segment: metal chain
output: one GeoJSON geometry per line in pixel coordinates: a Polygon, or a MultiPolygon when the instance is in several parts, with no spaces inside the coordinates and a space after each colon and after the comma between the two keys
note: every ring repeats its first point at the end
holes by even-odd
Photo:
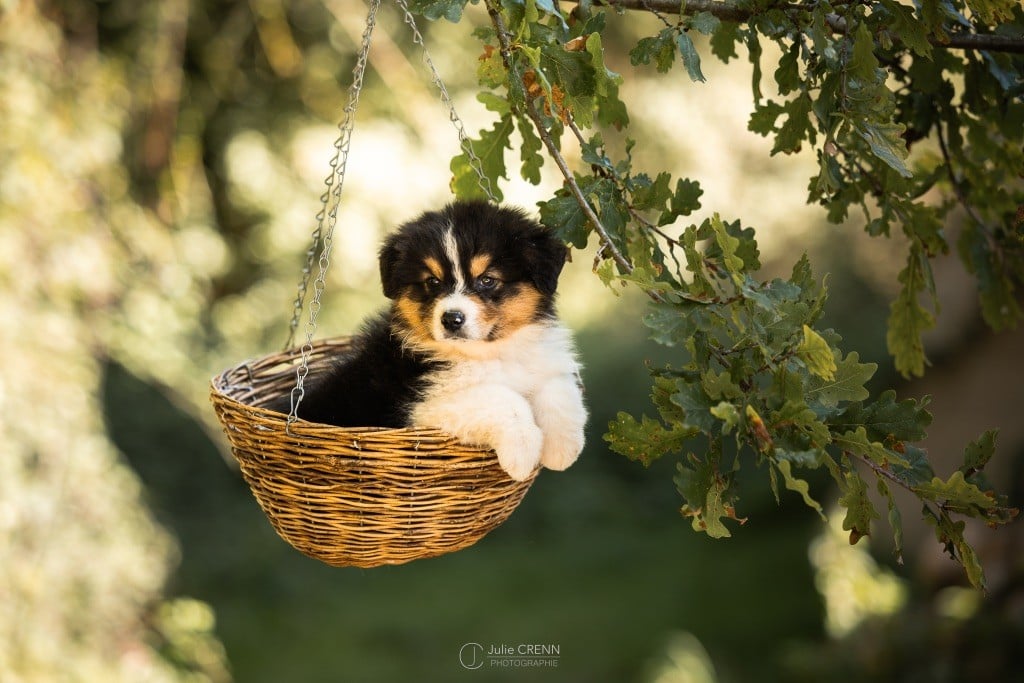
{"type": "Polygon", "coordinates": [[[497,202],[490,180],[485,174],[482,167],[482,163],[474,151],[463,124],[455,109],[454,103],[428,51],[421,33],[412,14],[409,9],[406,0],[396,0],[397,4],[403,13],[405,23],[411,28],[414,43],[422,48],[423,59],[431,73],[431,80],[439,92],[442,101],[448,110],[450,121],[456,130],[460,143],[461,148],[466,152],[471,167],[477,175],[479,186],[491,202],[497,202]]]}
{"type": "Polygon", "coordinates": [[[316,320],[322,306],[321,299],[329,267],[333,241],[355,119],[355,114],[363,84],[372,34],[381,0],[370,0],[366,23],[349,93],[349,98],[342,121],[338,126],[339,134],[334,143],[335,153],[330,162],[331,172],[325,180],[326,189],[321,198],[321,208],[317,215],[317,225],[312,236],[312,244],[307,253],[307,261],[297,295],[288,343],[290,348],[295,333],[311,275],[314,257],[319,247],[318,273],[313,285],[313,295],[310,303],[308,320],[305,326],[306,340],[301,349],[301,361],[296,370],[296,384],[291,393],[291,402],[287,425],[289,432],[291,425],[297,418],[297,409],[304,395],[304,383],[309,371],[308,365],[313,349],[313,338],[316,331],[316,320]]]}
{"type": "MultiPolygon", "coordinates": [[[[297,418],[297,409],[304,396],[304,383],[309,371],[308,365],[313,349],[313,338],[317,329],[316,320],[322,307],[321,300],[330,263],[330,258],[355,118],[355,114],[363,84],[371,38],[381,0],[371,0],[360,50],[355,67],[342,122],[338,126],[339,134],[334,143],[335,153],[330,162],[331,172],[325,180],[326,189],[321,196],[321,208],[316,217],[317,225],[313,232],[296,298],[293,305],[293,315],[285,348],[291,348],[297,330],[313,269],[313,263],[319,250],[318,273],[313,283],[313,294],[305,327],[306,339],[301,349],[301,361],[296,370],[296,383],[291,392],[290,410],[287,421],[287,432],[297,418]]],[[[405,0],[396,0],[413,35],[414,43],[421,47],[424,61],[430,70],[432,82],[438,90],[460,141],[460,146],[467,155],[471,167],[478,177],[478,184],[490,201],[497,202],[490,180],[483,171],[482,162],[476,154],[452,99],[426,47],[423,37],[405,0]]]]}

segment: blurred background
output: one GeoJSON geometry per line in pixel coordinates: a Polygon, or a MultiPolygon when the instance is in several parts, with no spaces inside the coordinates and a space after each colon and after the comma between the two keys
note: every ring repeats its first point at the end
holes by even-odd
{"type": "MultiPolygon", "coordinates": [[[[358,0],[57,0],[0,2],[0,681],[629,681],[667,683],[754,681],[1012,681],[1024,670],[1024,560],[1020,522],[1000,531],[969,530],[989,574],[990,594],[973,593],[905,499],[905,565],[895,564],[883,520],[874,546],[848,546],[839,514],[826,526],[793,495],[777,505],[759,471],[747,472],[738,512],[750,520],[728,540],[713,541],[692,531],[671,484],[671,457],[647,470],[607,451],[600,437],[615,412],[648,410],[646,361],[658,363],[670,352],[645,340],[640,296],[612,296],[590,272],[591,254],[578,252],[562,279],[560,308],[579,340],[592,419],[585,456],[567,473],[543,473],[511,520],[467,551],[407,565],[369,570],[331,568],[303,556],[277,538],[237,472],[207,401],[209,378],[230,364],[281,349],[366,13],[358,0]],[[458,653],[468,643],[557,645],[557,667],[462,667],[458,653]]],[[[704,185],[703,209],[756,226],[766,271],[784,272],[807,250],[819,276],[830,272],[828,318],[850,348],[880,365],[875,387],[896,386],[902,396],[933,395],[929,452],[940,474],[955,470],[965,444],[986,428],[1002,428],[990,479],[1019,507],[1024,500],[1024,334],[993,335],[980,322],[971,281],[954,257],[939,259],[940,324],[927,341],[932,366],[922,382],[898,383],[885,354],[885,320],[902,256],[901,244],[864,236],[859,225],[833,226],[804,203],[812,156],[770,157],[770,142],[748,132],[750,67],[745,60],[715,63],[703,45],[708,84],[693,84],[681,68],[665,76],[629,66],[628,48],[661,27],[651,16],[611,14],[605,44],[631,110],[636,166],[692,176],[704,185]]],[[[384,301],[377,284],[376,246],[389,228],[448,200],[449,163],[459,144],[406,26],[387,3],[381,12],[358,116],[319,336],[347,333],[384,301]]],[[[480,48],[470,31],[487,17],[471,5],[462,24],[421,24],[470,134],[491,122],[476,97],[475,65],[480,48]]],[[[516,179],[517,152],[509,152],[506,200],[532,209],[558,186],[551,168],[538,189],[516,179]]]]}

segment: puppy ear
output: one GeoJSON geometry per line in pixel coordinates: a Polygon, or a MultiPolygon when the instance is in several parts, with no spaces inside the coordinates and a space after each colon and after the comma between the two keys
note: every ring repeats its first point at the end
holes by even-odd
{"type": "Polygon", "coordinates": [[[393,234],[386,239],[379,255],[380,276],[384,295],[390,299],[397,298],[402,288],[396,277],[397,267],[403,255],[398,246],[397,234],[393,234]]]}
{"type": "Polygon", "coordinates": [[[546,230],[541,228],[530,238],[530,248],[526,252],[526,256],[529,262],[533,283],[541,293],[547,296],[553,296],[557,288],[558,278],[568,257],[568,247],[546,230]]]}

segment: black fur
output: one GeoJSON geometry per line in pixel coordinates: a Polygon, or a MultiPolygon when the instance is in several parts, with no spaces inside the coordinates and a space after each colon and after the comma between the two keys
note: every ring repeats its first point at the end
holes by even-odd
{"type": "MultiPolygon", "coordinates": [[[[368,322],[354,340],[350,352],[340,359],[326,372],[305,386],[304,398],[299,405],[298,416],[308,421],[345,427],[365,426],[406,427],[408,406],[416,400],[424,376],[440,364],[403,348],[392,335],[392,315],[389,311],[368,322]]],[[[290,412],[290,396],[285,395],[270,408],[285,413],[290,412]]]]}
{"type": "MultiPolygon", "coordinates": [[[[476,201],[452,203],[440,211],[429,212],[402,226],[388,237],[380,253],[380,271],[384,295],[393,300],[401,296],[424,302],[438,293],[426,290],[423,280],[423,256],[432,256],[440,262],[447,262],[441,238],[450,223],[454,225],[459,254],[465,259],[460,268],[467,273],[473,254],[490,253],[500,265],[505,284],[495,297],[507,295],[528,282],[545,296],[538,316],[554,316],[553,301],[559,275],[567,255],[566,247],[541,226],[519,210],[476,201]]],[[[442,359],[432,358],[402,346],[401,322],[392,308],[368,322],[354,339],[352,349],[327,372],[307,384],[297,415],[309,421],[342,426],[408,427],[408,414],[428,375],[446,362],[442,359]]],[[[268,407],[287,414],[290,409],[290,397],[286,395],[268,407]]]]}
{"type": "Polygon", "coordinates": [[[553,300],[559,276],[568,254],[566,247],[545,228],[531,219],[523,211],[509,207],[498,207],[483,201],[464,201],[451,204],[440,211],[429,212],[402,226],[388,237],[381,251],[380,260],[381,279],[385,296],[394,299],[409,287],[411,295],[421,294],[414,288],[421,280],[421,260],[423,256],[431,256],[443,263],[447,261],[440,237],[450,222],[455,225],[459,252],[463,255],[462,272],[469,272],[469,260],[477,253],[489,253],[495,256],[505,276],[512,282],[528,281],[546,296],[550,305],[546,313],[553,313],[553,300]]]}

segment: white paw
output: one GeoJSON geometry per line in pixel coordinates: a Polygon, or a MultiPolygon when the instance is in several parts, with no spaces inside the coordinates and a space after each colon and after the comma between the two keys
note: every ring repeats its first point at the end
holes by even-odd
{"type": "Polygon", "coordinates": [[[574,432],[549,434],[545,439],[540,463],[546,468],[559,471],[566,469],[576,461],[583,448],[584,442],[583,429],[574,432]]]}
{"type": "Polygon", "coordinates": [[[535,425],[529,424],[520,429],[513,430],[498,442],[493,445],[497,455],[499,464],[506,473],[515,481],[523,481],[529,478],[540,463],[543,440],[543,435],[535,425]]]}

